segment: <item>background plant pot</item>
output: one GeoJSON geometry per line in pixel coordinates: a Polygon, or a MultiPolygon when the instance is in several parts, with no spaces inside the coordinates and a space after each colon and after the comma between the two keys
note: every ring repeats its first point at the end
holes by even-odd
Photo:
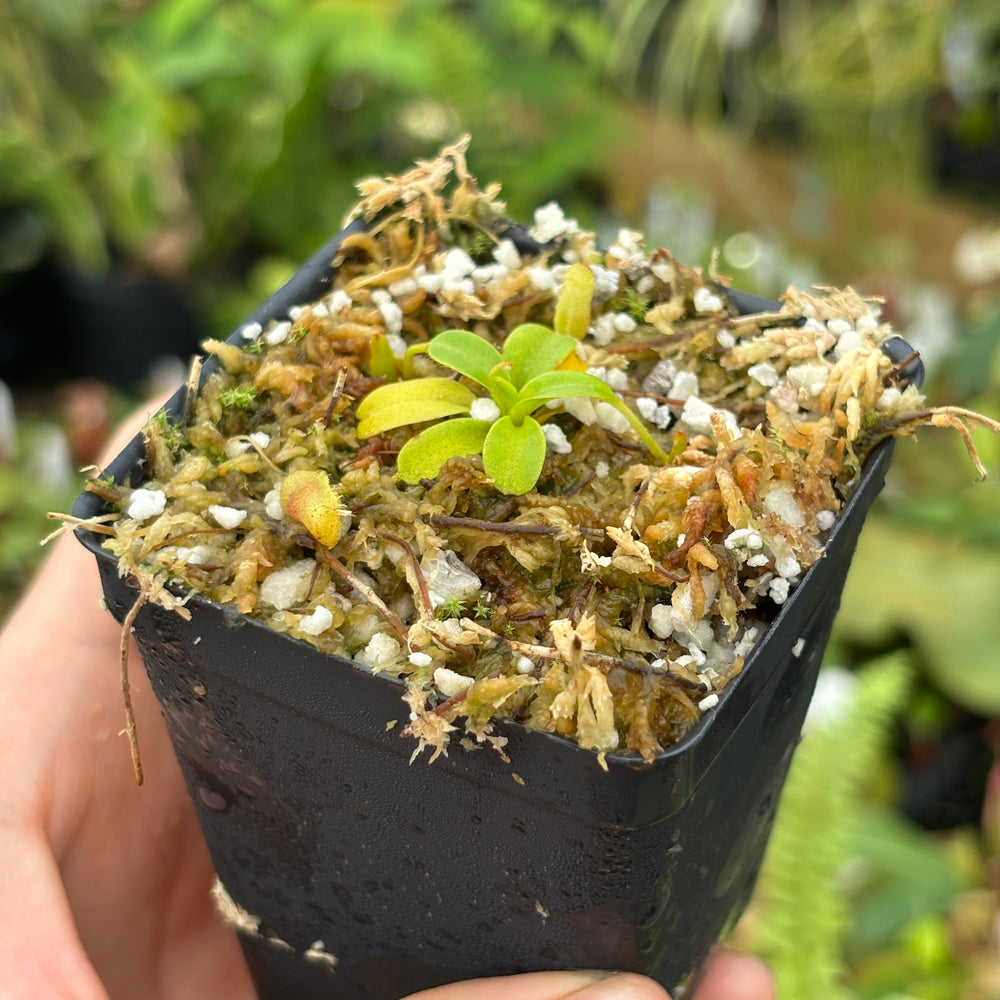
{"type": "MultiPolygon", "coordinates": [[[[511,763],[490,750],[466,751],[457,746],[433,764],[409,762],[414,743],[399,735],[406,717],[401,683],[277,633],[227,607],[195,598],[190,622],[158,607],[144,606],[135,623],[136,638],[217,869],[228,894],[252,918],[239,933],[262,998],[395,998],[425,987],[476,976],[575,966],[639,969],[671,988],[701,963],[712,943],[732,925],[749,899],[864,516],[884,481],[894,447],[889,441],[875,450],[820,559],[807,574],[715,707],[684,740],[647,765],[629,755],[609,754],[605,773],[593,754],[559,738],[510,723],[500,725],[511,763]]],[[[249,319],[263,322],[323,293],[337,239],[249,319]]],[[[97,557],[108,606],[120,621],[137,597],[95,535],[81,530],[80,539],[97,557]]],[[[141,481],[143,444],[138,437],[108,468],[117,481],[141,481]]],[[[73,508],[84,519],[101,511],[101,500],[85,492],[73,508]]],[[[184,404],[180,392],[168,406],[174,413],[184,404]]]]}

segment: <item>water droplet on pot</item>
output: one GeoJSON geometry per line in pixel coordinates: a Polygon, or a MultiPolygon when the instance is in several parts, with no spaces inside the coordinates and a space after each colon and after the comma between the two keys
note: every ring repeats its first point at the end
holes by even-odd
{"type": "Polygon", "coordinates": [[[225,627],[231,629],[240,629],[245,625],[247,620],[234,604],[225,604],[222,609],[222,622],[225,627]]]}
{"type": "Polygon", "coordinates": [[[198,796],[205,807],[214,811],[224,811],[228,806],[228,801],[222,794],[214,790],[203,786],[198,788],[198,796]]]}

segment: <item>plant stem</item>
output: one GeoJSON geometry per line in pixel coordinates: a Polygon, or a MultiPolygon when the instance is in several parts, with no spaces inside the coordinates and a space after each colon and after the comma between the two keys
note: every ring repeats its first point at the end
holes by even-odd
{"type": "Polygon", "coordinates": [[[126,719],[126,727],[125,732],[128,738],[133,768],[138,785],[142,786],[144,778],[137,737],[137,730],[131,695],[128,671],[130,640],[132,629],[139,612],[147,600],[147,593],[141,592],[122,622],[120,641],[120,684],[126,719]]]}

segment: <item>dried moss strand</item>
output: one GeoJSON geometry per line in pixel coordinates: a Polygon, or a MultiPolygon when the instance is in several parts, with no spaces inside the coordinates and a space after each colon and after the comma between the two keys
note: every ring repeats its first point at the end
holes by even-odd
{"type": "Polygon", "coordinates": [[[390,533],[378,533],[379,538],[400,546],[410,561],[418,587],[421,604],[421,613],[423,618],[429,619],[434,618],[434,609],[426,579],[420,567],[419,560],[412,547],[405,540],[398,536],[390,533]]]}
{"type": "MultiPolygon", "coordinates": [[[[582,651],[582,661],[605,669],[620,668],[632,673],[648,676],[661,677],[679,687],[685,687],[691,690],[704,692],[706,687],[700,682],[695,682],[662,668],[656,668],[644,663],[640,664],[628,660],[591,651],[582,651]]],[[[554,647],[527,643],[498,634],[467,617],[460,620],[462,627],[506,646],[514,651],[527,656],[548,660],[564,660],[562,654],[554,647]]]]}
{"type": "Polygon", "coordinates": [[[332,419],[335,406],[343,394],[347,379],[347,369],[342,367],[338,370],[335,384],[331,393],[331,397],[323,416],[323,426],[329,427],[332,419]]]}
{"type": "MultiPolygon", "coordinates": [[[[564,533],[565,529],[560,527],[541,524],[520,524],[444,515],[436,515],[423,518],[432,527],[445,529],[449,528],[464,529],[493,533],[513,535],[546,536],[558,536],[564,533]]],[[[600,529],[577,526],[574,530],[584,537],[594,540],[604,540],[605,534],[600,529]]]]}
{"type": "Polygon", "coordinates": [[[342,239],[338,259],[353,251],[359,250],[367,255],[373,263],[381,265],[384,259],[381,247],[375,237],[381,227],[373,227],[370,231],[350,234],[342,239]]]}
{"type": "Polygon", "coordinates": [[[96,475],[85,482],[84,490],[93,494],[110,503],[115,504],[120,502],[125,494],[125,490],[119,485],[104,478],[97,478],[105,476],[103,470],[96,467],[92,467],[96,475]]]}
{"type": "Polygon", "coordinates": [[[120,639],[120,684],[126,720],[125,732],[128,738],[134,773],[138,785],[142,786],[144,778],[137,736],[137,729],[132,702],[128,670],[130,639],[133,627],[139,612],[147,601],[147,593],[141,592],[125,617],[122,623],[120,639]]]}
{"type": "Polygon", "coordinates": [[[979,455],[972,438],[970,427],[983,427],[994,433],[1000,434],[1000,422],[965,408],[953,406],[940,406],[904,414],[873,426],[871,430],[872,446],[879,441],[895,434],[905,427],[929,423],[935,426],[944,426],[951,427],[959,433],[969,455],[982,479],[987,478],[987,470],[979,455]]]}
{"type": "Polygon", "coordinates": [[[424,245],[424,229],[420,227],[417,234],[416,247],[409,260],[396,266],[352,279],[345,287],[346,294],[353,297],[356,292],[371,285],[387,286],[408,276],[420,260],[424,245]]]}
{"type": "Polygon", "coordinates": [[[336,558],[329,550],[322,546],[317,546],[316,553],[331,569],[360,593],[384,619],[390,626],[407,648],[409,639],[407,630],[403,623],[370,588],[336,558]]]}
{"type": "Polygon", "coordinates": [[[203,360],[202,356],[196,355],[191,359],[188,374],[184,389],[183,403],[178,419],[179,425],[186,426],[191,415],[193,405],[200,388],[203,360]]]}
{"type": "Polygon", "coordinates": [[[568,616],[574,627],[578,626],[584,609],[594,589],[595,583],[593,579],[588,579],[583,587],[581,588],[572,605],[568,616]]]}
{"type": "Polygon", "coordinates": [[[60,527],[43,538],[39,544],[44,545],[71,530],[82,528],[95,533],[111,536],[115,536],[117,532],[115,527],[110,526],[111,523],[119,521],[121,516],[116,513],[111,513],[83,519],[59,512],[47,512],[45,517],[62,522],[60,527]]]}

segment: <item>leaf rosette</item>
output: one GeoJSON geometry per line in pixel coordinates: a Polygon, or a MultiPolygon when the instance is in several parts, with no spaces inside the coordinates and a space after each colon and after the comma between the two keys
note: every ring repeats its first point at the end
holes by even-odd
{"type": "Polygon", "coordinates": [[[523,323],[510,332],[500,350],[471,331],[453,328],[439,333],[427,344],[426,352],[434,361],[486,390],[488,397],[481,397],[460,380],[432,376],[388,383],[370,392],[357,406],[357,434],[362,439],[399,427],[440,420],[405,443],[397,458],[397,474],[404,482],[415,483],[435,477],[451,457],[481,454],[485,471],[501,493],[521,496],[537,484],[546,457],[547,441],[541,424],[556,410],[539,419],[538,411],[555,400],[582,397],[607,403],[620,412],[658,462],[667,462],[667,456],[640,419],[604,381],[589,372],[573,370],[575,342],[588,328],[594,281],[589,267],[576,263],[570,267],[556,308],[555,329],[536,323],[523,323]],[[480,419],[473,415],[473,403],[482,398],[493,399],[496,419],[480,419]]]}

